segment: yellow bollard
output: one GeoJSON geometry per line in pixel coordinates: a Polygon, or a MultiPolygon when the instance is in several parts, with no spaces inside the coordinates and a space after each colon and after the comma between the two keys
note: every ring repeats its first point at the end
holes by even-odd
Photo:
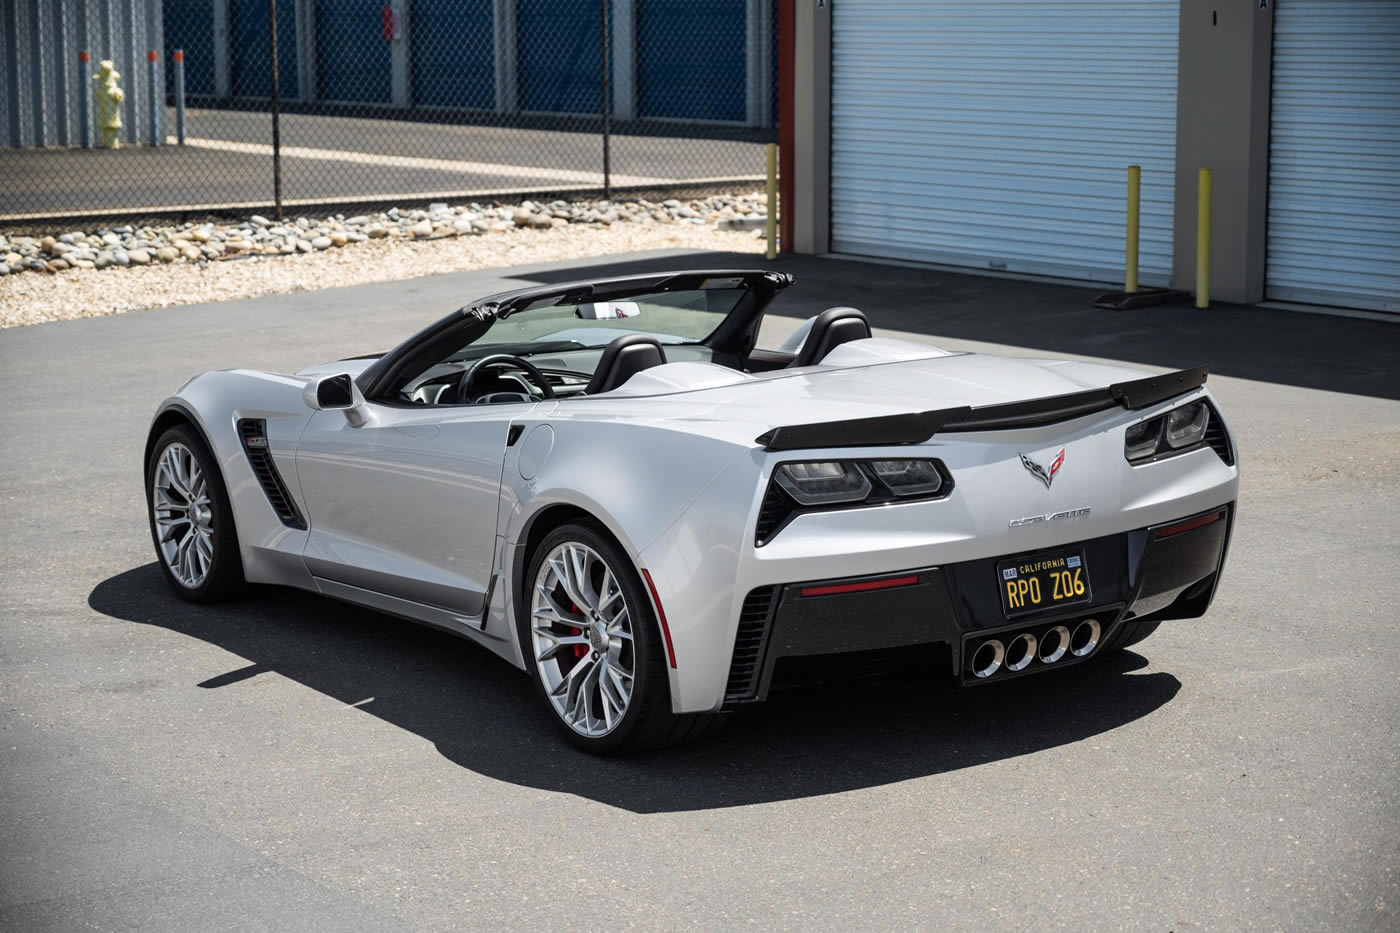
{"type": "Polygon", "coordinates": [[[1131,164],[1128,168],[1128,198],[1125,255],[1125,292],[1131,294],[1138,290],[1139,223],[1140,213],[1140,166],[1131,164]]]}
{"type": "Polygon", "coordinates": [[[777,145],[771,143],[766,146],[767,170],[767,203],[766,236],[767,242],[766,259],[772,260],[777,257],[777,145]]]}
{"type": "Polygon", "coordinates": [[[1198,195],[1196,283],[1196,307],[1202,310],[1209,307],[1210,256],[1211,236],[1212,170],[1208,168],[1200,168],[1198,175],[1198,195]]]}

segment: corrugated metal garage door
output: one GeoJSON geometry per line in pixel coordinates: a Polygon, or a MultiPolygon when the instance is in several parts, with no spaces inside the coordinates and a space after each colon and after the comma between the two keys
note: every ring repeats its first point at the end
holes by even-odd
{"type": "MultiPolygon", "coordinates": [[[[177,49],[183,50],[185,55],[185,87],[188,95],[212,95],[216,92],[214,66],[214,20],[212,3],[167,2],[163,6],[163,25],[164,41],[167,58],[177,49]]],[[[174,70],[173,66],[165,68],[166,94],[174,94],[174,70]]]]}
{"type": "Polygon", "coordinates": [[[712,0],[700,5],[691,0],[639,0],[637,7],[638,79],[641,116],[649,118],[741,122],[746,121],[746,32],[747,0],[712,0]]]}
{"type": "Polygon", "coordinates": [[[601,8],[597,0],[518,0],[517,11],[518,37],[519,101],[521,110],[539,112],[601,114],[601,8]]]}
{"type": "Polygon", "coordinates": [[[389,103],[391,99],[391,41],[385,36],[384,9],[389,5],[381,0],[316,0],[316,46],[319,96],[322,100],[353,102],[389,103]]]}
{"type": "Polygon", "coordinates": [[[1275,9],[1266,288],[1271,299],[1400,312],[1400,3],[1395,0],[1285,0],[1275,9]]]}
{"type": "Polygon", "coordinates": [[[1178,4],[1111,0],[839,0],[833,3],[832,176],[832,248],[838,252],[1111,281],[1122,281],[1126,166],[1142,165],[1140,268],[1143,282],[1165,285],[1170,276],[1175,146],[1178,4]]]}
{"type": "MultiPolygon", "coordinates": [[[[232,0],[229,7],[233,96],[256,98],[270,97],[271,85],[268,48],[269,22],[267,0],[232,0]]],[[[288,99],[297,97],[298,78],[296,14],[295,0],[277,0],[276,10],[279,41],[278,50],[279,96],[288,99]]]]}
{"type": "Polygon", "coordinates": [[[414,102],[420,105],[459,108],[492,109],[495,99],[494,29],[492,0],[417,0],[412,7],[412,67],[414,102]]]}

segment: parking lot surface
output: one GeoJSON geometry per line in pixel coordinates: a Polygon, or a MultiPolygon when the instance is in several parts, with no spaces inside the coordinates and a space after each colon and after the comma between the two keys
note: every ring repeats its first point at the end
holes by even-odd
{"type": "Polygon", "coordinates": [[[779,260],[799,281],[775,306],[774,333],[831,304],[862,306],[877,327],[955,348],[1114,359],[1164,367],[1205,363],[1241,451],[1240,513],[1222,588],[1206,619],[1169,623],[1137,648],[1101,663],[970,691],[918,678],[783,691],[701,743],[637,758],[602,760],[578,755],[556,736],[522,674],[463,640],[310,595],[272,588],[230,606],[192,607],[171,596],[153,563],[141,486],[141,450],[154,406],[194,373],[239,366],[282,370],[388,346],[455,306],[501,288],[625,269],[753,264],[752,257],[677,254],[619,259],[606,270],[582,264],[480,272],[4,330],[0,344],[0,930],[107,930],[597,928],[1304,930],[1395,930],[1400,902],[1400,651],[1400,330],[1391,324],[1255,309],[1093,311],[1090,290],[809,258],[779,260]]]}

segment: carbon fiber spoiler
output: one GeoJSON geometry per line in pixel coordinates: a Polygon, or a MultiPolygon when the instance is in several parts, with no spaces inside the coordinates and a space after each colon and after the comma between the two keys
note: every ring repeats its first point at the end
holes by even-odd
{"type": "Polygon", "coordinates": [[[1117,407],[1132,410],[1148,407],[1204,385],[1208,368],[1202,366],[1069,394],[977,407],[967,406],[868,418],[775,427],[754,440],[770,452],[814,448],[879,446],[921,443],[940,433],[981,431],[1049,425],[1117,407]]]}

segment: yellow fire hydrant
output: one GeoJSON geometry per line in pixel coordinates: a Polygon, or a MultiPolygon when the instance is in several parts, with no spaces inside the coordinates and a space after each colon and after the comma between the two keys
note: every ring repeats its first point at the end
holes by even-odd
{"type": "Polygon", "coordinates": [[[124,92],[118,85],[121,76],[111,60],[102,60],[99,66],[99,73],[92,77],[100,84],[97,96],[98,121],[102,134],[102,147],[112,149],[120,148],[119,134],[122,124],[120,116],[120,105],[124,99],[124,92]]]}

